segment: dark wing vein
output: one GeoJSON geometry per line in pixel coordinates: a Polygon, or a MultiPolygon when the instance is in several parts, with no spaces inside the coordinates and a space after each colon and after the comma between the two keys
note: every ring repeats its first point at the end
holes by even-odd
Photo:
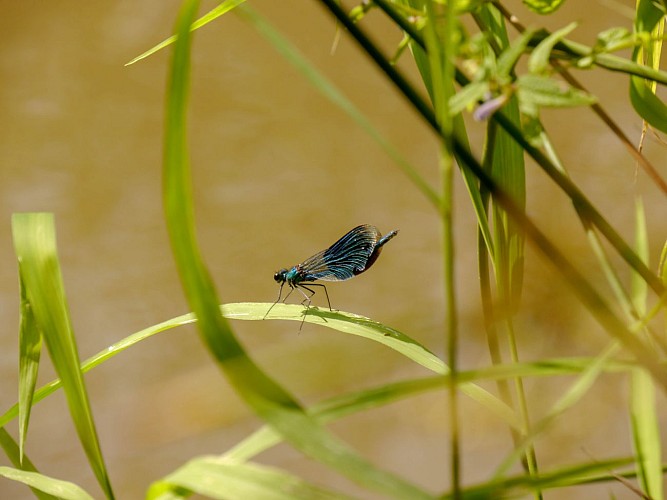
{"type": "Polygon", "coordinates": [[[379,231],[372,225],[361,225],[351,230],[326,250],[319,252],[303,262],[300,266],[304,272],[308,281],[320,280],[329,281],[340,281],[349,279],[364,271],[367,262],[375,247],[380,236],[379,231]]]}

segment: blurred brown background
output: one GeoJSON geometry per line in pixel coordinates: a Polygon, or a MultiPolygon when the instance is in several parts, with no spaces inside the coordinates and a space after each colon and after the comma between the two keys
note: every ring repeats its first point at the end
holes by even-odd
{"type": "MultiPolygon", "coordinates": [[[[0,259],[0,348],[0,411],[17,401],[18,286],[10,229],[10,214],[20,211],[54,211],[65,283],[82,360],[140,329],[187,311],[172,261],[162,217],[160,182],[163,106],[168,49],[128,68],[122,65],[171,33],[179,2],[160,0],[101,2],[41,2],[0,0],[0,76],[0,259]]],[[[201,244],[223,301],[273,301],[278,291],[271,274],[325,247],[357,223],[373,223],[383,231],[400,230],[370,274],[328,288],[334,308],[360,313],[397,328],[444,357],[443,302],[439,220],[431,207],[380,149],[357,125],[316,90],[247,24],[229,14],[195,34],[190,115],[190,139],[201,244]]],[[[196,455],[223,452],[259,425],[229,388],[192,328],[183,328],[152,338],[93,371],[86,377],[105,456],[118,498],[140,498],[150,483],[196,455]]],[[[272,22],[369,117],[434,186],[438,186],[436,138],[344,33],[333,56],[334,22],[317,2],[260,0],[249,3],[272,22]]],[[[294,323],[234,323],[234,328],[255,359],[306,403],[394,380],[426,375],[427,371],[379,345],[307,325],[299,336],[294,323]]],[[[636,168],[631,158],[588,109],[544,113],[544,120],[569,172],[627,239],[631,238],[635,193],[645,197],[654,270],[667,227],[664,196],[636,168]]],[[[440,392],[349,418],[332,426],[334,431],[382,467],[393,470],[434,492],[448,488],[446,408],[440,392]]],[[[595,355],[608,340],[539,256],[528,249],[523,310],[516,322],[523,359],[563,355],[595,355]]],[[[616,375],[599,382],[592,394],[536,444],[543,468],[631,453],[624,381],[616,375]]],[[[96,496],[100,495],[71,425],[63,394],[53,395],[34,409],[27,453],[43,473],[79,483],[96,496]]],[[[457,269],[464,369],[488,365],[478,298],[474,218],[461,182],[457,185],[457,269]]],[[[569,203],[530,162],[528,166],[528,211],[593,280],[601,280],[569,203]]],[[[511,446],[506,428],[473,402],[462,399],[465,481],[486,479],[511,446]]],[[[573,38],[592,46],[596,33],[611,26],[632,26],[626,12],[635,2],[568,2],[556,16],[536,19],[516,1],[506,3],[527,24],[559,28],[574,19],[581,23],[573,38]]],[[[628,106],[626,77],[586,71],[578,74],[632,139],[637,141],[642,123],[628,106]]],[[[278,465],[346,492],[357,493],[355,487],[283,445],[261,456],[261,462],[278,465]]],[[[571,378],[526,382],[534,418],[544,414],[571,378]]],[[[366,22],[390,53],[401,37],[375,12],[366,22]]],[[[665,178],[665,147],[650,137],[645,150],[665,178]]],[[[1,498],[29,498],[28,489],[0,478],[1,498]]],[[[606,485],[595,490],[620,497],[634,497],[624,486],[606,485]]],[[[592,489],[549,494],[549,498],[588,498],[592,489]]],[[[474,151],[481,152],[479,123],[471,128],[474,151]]],[[[39,381],[54,377],[45,355],[39,381]]],[[[415,76],[406,53],[402,66],[415,76]]],[[[216,3],[203,2],[202,14],[216,3]]]]}

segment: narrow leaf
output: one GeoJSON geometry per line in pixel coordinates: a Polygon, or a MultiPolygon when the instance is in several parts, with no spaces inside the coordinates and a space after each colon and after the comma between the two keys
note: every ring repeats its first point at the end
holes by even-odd
{"type": "Polygon", "coordinates": [[[526,51],[530,41],[535,32],[531,30],[526,30],[503,51],[498,58],[497,65],[497,74],[510,78],[519,59],[526,51]]]}
{"type": "MultiPolygon", "coordinates": [[[[660,500],[664,499],[663,485],[660,421],[656,404],[656,390],[654,382],[649,373],[641,368],[636,368],[631,372],[630,383],[631,396],[630,401],[630,408],[634,447],[637,455],[637,471],[644,492],[651,498],[655,500],[660,500]]],[[[646,220],[642,201],[638,199],[636,203],[635,216],[635,250],[645,263],[649,263],[649,245],[646,220]]],[[[644,280],[636,273],[632,273],[632,301],[634,308],[640,316],[645,316],[647,307],[648,287],[644,280]]]]}
{"type": "Polygon", "coordinates": [[[477,105],[478,101],[485,99],[490,89],[489,83],[484,81],[473,82],[465,86],[450,99],[450,114],[455,115],[466,109],[470,109],[477,105]]]}
{"type": "Polygon", "coordinates": [[[632,105],[639,116],[652,126],[664,133],[667,133],[667,106],[655,95],[646,81],[638,77],[633,76],[630,80],[630,97],[632,105]]]}
{"type": "Polygon", "coordinates": [[[546,107],[570,107],[591,105],[597,101],[595,97],[582,91],[572,88],[552,78],[535,75],[527,74],[519,77],[517,81],[518,94],[521,106],[525,106],[533,108],[546,107]]]}
{"type": "Polygon", "coordinates": [[[71,415],[78,435],[93,470],[102,489],[109,498],[114,497],[103,458],[81,370],[75,339],[71,324],[57,252],[54,220],[52,214],[44,213],[23,213],[12,216],[12,227],[16,254],[20,265],[19,270],[27,299],[32,309],[37,327],[43,334],[53,364],[62,381],[71,415]]]}
{"type": "MultiPolygon", "coordinates": [[[[609,472],[633,463],[632,457],[593,461],[588,461],[582,464],[569,466],[546,472],[542,472],[539,476],[519,475],[511,478],[495,480],[468,488],[464,492],[464,498],[479,499],[514,498],[532,491],[561,488],[576,485],[589,484],[603,480],[614,481],[619,480],[609,472]]],[[[448,499],[452,496],[442,495],[441,499],[448,499]]]]}
{"type": "MultiPolygon", "coordinates": [[[[286,472],[273,468],[257,464],[231,461],[212,456],[193,459],[175,472],[165,477],[162,482],[190,490],[195,493],[219,500],[242,499],[275,500],[309,499],[318,500],[333,500],[351,498],[314,485],[286,472]]],[[[147,500],[156,499],[160,496],[154,496],[149,492],[147,500]]]]}
{"type": "MultiPolygon", "coordinates": [[[[230,11],[239,5],[245,2],[247,0],[224,0],[219,5],[194,22],[189,29],[192,31],[196,30],[230,11]]],[[[173,35],[158,44],[152,48],[141,54],[124,65],[126,66],[131,65],[149,56],[170,45],[176,41],[177,36],[173,35]]]]}
{"type": "Polygon", "coordinates": [[[559,8],[563,4],[565,0],[522,0],[524,4],[531,10],[539,14],[545,15],[553,12],[559,8]]]}
{"type": "MultiPolygon", "coordinates": [[[[663,133],[667,133],[667,107],[664,103],[655,93],[655,85],[650,81],[633,75],[630,80],[630,98],[635,111],[649,124],[663,133]]],[[[659,23],[664,23],[664,9],[651,0],[638,0],[637,4],[635,24],[635,31],[639,33],[644,32],[649,32],[655,35],[657,30],[661,33],[659,23]]],[[[633,59],[636,63],[653,70],[658,70],[659,60],[659,51],[655,62],[647,66],[642,64],[644,56],[650,54],[653,48],[649,46],[646,54],[644,47],[640,44],[633,52],[633,59]]]]}
{"type": "Polygon", "coordinates": [[[34,472],[22,470],[4,466],[0,466],[0,476],[22,483],[63,500],[93,500],[93,497],[80,487],[73,483],[56,479],[34,472]]]}
{"type": "Polygon", "coordinates": [[[528,66],[530,72],[537,74],[545,72],[550,67],[549,62],[552,51],[555,45],[563,39],[577,27],[577,23],[573,22],[563,28],[552,33],[539,43],[535,48],[529,57],[528,66]]]}
{"type": "MultiPolygon", "coordinates": [[[[342,332],[367,338],[387,346],[397,351],[427,368],[437,373],[443,374],[448,371],[443,361],[414,340],[397,330],[364,317],[349,313],[336,312],[312,307],[307,310],[301,305],[276,304],[267,319],[282,319],[302,322],[305,314],[305,320],[314,324],[319,324],[342,332]]],[[[240,314],[236,319],[259,319],[243,315],[243,304],[237,304],[237,310],[240,314]]],[[[254,314],[263,313],[264,305],[258,310],[255,304],[247,304],[249,312],[254,310],[254,314]]]]}
{"type": "Polygon", "coordinates": [[[19,347],[19,443],[21,463],[23,459],[34,392],[38,373],[42,342],[41,334],[37,326],[31,305],[26,295],[25,287],[19,270],[20,302],[19,347]]]}

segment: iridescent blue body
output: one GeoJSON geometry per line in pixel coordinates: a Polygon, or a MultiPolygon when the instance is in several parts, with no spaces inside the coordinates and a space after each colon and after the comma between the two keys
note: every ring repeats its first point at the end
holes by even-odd
{"type": "Polygon", "coordinates": [[[306,308],[310,306],[312,296],[315,292],[309,286],[320,286],[324,288],[330,311],[331,306],[326,288],[323,284],[312,283],[317,280],[328,281],[344,281],[364,272],[370,268],[377,259],[383,246],[399,232],[395,229],[383,237],[375,226],[369,225],[361,225],[354,228],[328,248],[318,253],[289,269],[282,269],[274,274],[274,280],[280,284],[279,297],[269,310],[267,314],[281,298],[283,286],[286,282],[291,289],[283,301],[297,288],[303,295],[306,308]],[[311,294],[309,296],[303,290],[311,294]]]}

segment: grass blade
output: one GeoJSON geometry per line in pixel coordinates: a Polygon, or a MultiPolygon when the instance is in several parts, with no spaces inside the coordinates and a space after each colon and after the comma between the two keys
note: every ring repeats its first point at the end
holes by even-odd
{"type": "Polygon", "coordinates": [[[76,484],[69,482],[52,478],[35,472],[22,470],[0,465],[0,476],[28,485],[32,488],[51,495],[56,498],[64,500],[94,500],[92,496],[76,484]]]}
{"type": "MultiPolygon", "coordinates": [[[[195,21],[190,28],[192,32],[220,17],[246,1],[247,0],[224,0],[224,1],[200,18],[195,21]]],[[[148,57],[153,54],[175,42],[178,36],[173,35],[125,64],[126,67],[148,57]]]]}
{"type": "Polygon", "coordinates": [[[38,329],[42,332],[53,364],[62,381],[73,422],[90,464],[103,491],[108,498],[113,498],[113,493],[103,458],[81,370],[77,349],[68,309],[57,253],[54,221],[52,214],[42,213],[23,213],[12,216],[12,227],[16,254],[20,264],[19,269],[26,296],[32,309],[38,329]]]}
{"type": "MultiPolygon", "coordinates": [[[[285,500],[299,499],[310,500],[339,500],[351,498],[308,483],[297,477],[277,469],[257,464],[231,461],[211,456],[193,459],[173,473],[165,477],[161,482],[187,489],[195,493],[219,500],[239,499],[285,500]]],[[[153,487],[157,494],[148,491],[147,500],[158,500],[163,493],[164,485],[159,483],[153,487]]]]}
{"type": "MultiPolygon", "coordinates": [[[[292,304],[276,304],[267,319],[282,319],[302,322],[304,320],[309,323],[322,325],[342,332],[367,338],[387,346],[393,349],[425,367],[439,374],[446,374],[448,370],[443,361],[417,342],[399,331],[359,315],[310,307],[307,312],[303,306],[292,304]]],[[[244,306],[247,306],[248,314],[236,316],[237,319],[260,319],[259,314],[263,315],[267,308],[267,304],[236,304],[237,314],[245,314],[244,306]]]]}
{"type": "Polygon", "coordinates": [[[198,329],[203,340],[236,391],[257,414],[273,427],[295,447],[364,486],[398,498],[430,498],[427,493],[395,475],[376,468],[331,434],[305,413],[296,400],[284,389],[260,369],[248,356],[238,341],[225,318],[220,314],[217,296],[211,277],[202,259],[195,234],[191,181],[186,136],[186,113],[189,82],[190,28],[198,5],[198,1],[188,0],[183,3],[177,23],[177,34],[168,82],[163,173],[164,177],[163,192],[165,213],[169,237],[186,298],[198,320],[198,329]]]}
{"type": "MultiPolygon", "coordinates": [[[[450,370],[442,361],[409,337],[396,330],[366,318],[349,313],[312,310],[304,320],[309,323],[317,324],[343,332],[374,340],[392,348],[437,373],[446,375],[450,370]]],[[[195,314],[189,313],[163,322],[135,333],[106,348],[82,363],[81,370],[85,373],[136,344],[157,334],[177,327],[196,322],[195,314]]],[[[271,304],[265,303],[233,303],[220,306],[223,315],[229,319],[252,320],[262,320],[266,311],[271,304]]],[[[284,319],[301,322],[304,310],[302,306],[295,305],[277,304],[268,319],[284,319]]],[[[33,396],[35,404],[62,387],[62,381],[56,379],[38,389],[33,396]]],[[[18,415],[18,405],[15,405],[0,416],[0,427],[5,425],[18,415]]],[[[503,372],[488,374],[482,370],[466,377],[467,383],[476,379],[504,377],[503,372]]],[[[483,389],[472,385],[467,391],[472,398],[479,400],[488,400],[483,389]]],[[[576,371],[577,367],[571,368],[569,363],[562,369],[559,362],[546,364],[558,373],[576,371]]],[[[531,374],[524,371],[520,373],[531,374]]]]}
{"type": "Polygon", "coordinates": [[[42,342],[42,337],[36,322],[31,305],[26,295],[26,290],[19,270],[20,304],[19,345],[19,439],[20,461],[22,462],[25,451],[25,444],[27,437],[28,427],[39,366],[42,342]]]}
{"type": "MultiPolygon", "coordinates": [[[[649,373],[641,368],[636,368],[631,371],[630,382],[630,407],[633,441],[637,457],[636,462],[637,473],[644,492],[651,498],[655,500],[660,500],[664,499],[663,486],[663,481],[660,426],[659,417],[656,405],[656,391],[654,382],[649,373]]],[[[637,199],[636,208],[636,250],[646,263],[649,259],[648,250],[648,239],[645,215],[641,201],[637,199]]],[[[648,291],[646,284],[640,277],[633,273],[632,278],[632,303],[640,316],[646,315],[646,308],[648,291]]]]}

